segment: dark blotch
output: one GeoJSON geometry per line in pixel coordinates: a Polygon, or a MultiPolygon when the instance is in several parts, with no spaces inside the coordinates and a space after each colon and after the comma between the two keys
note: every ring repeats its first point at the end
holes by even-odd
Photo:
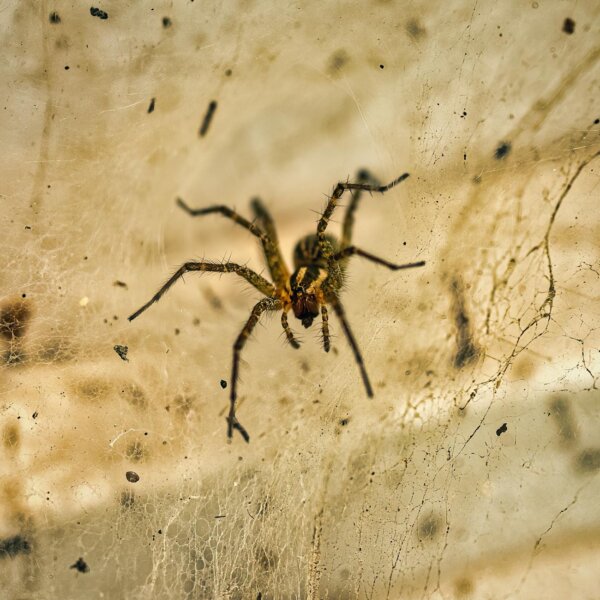
{"type": "Polygon", "coordinates": [[[453,308],[455,315],[455,321],[457,341],[457,351],[454,358],[454,368],[460,369],[466,366],[475,360],[479,355],[479,350],[473,340],[473,335],[465,301],[462,282],[455,278],[451,284],[451,290],[454,299],[453,308]]]}
{"type": "Polygon", "coordinates": [[[209,128],[218,105],[216,100],[212,100],[209,104],[201,126],[199,132],[200,137],[204,137],[208,131],[209,128]]]}
{"type": "MultiPolygon", "coordinates": [[[[139,441],[135,441],[128,446],[126,450],[126,454],[127,458],[134,462],[138,462],[145,458],[146,453],[143,446],[139,441]]],[[[130,472],[132,473],[137,476],[134,472],[130,472]]]]}
{"type": "Polygon", "coordinates": [[[570,18],[566,18],[563,23],[563,26],[562,31],[567,34],[573,34],[575,29],[575,22],[574,20],[570,18]]]}
{"type": "Polygon", "coordinates": [[[18,447],[20,442],[20,435],[19,430],[16,424],[7,424],[4,428],[2,432],[2,440],[3,446],[7,449],[13,449],[18,447]]]}
{"type": "Polygon", "coordinates": [[[89,567],[82,557],[80,557],[74,564],[69,567],[71,569],[75,569],[79,572],[82,573],[86,573],[90,571],[89,567]]]}
{"type": "Polygon", "coordinates": [[[13,558],[20,554],[29,554],[31,551],[31,545],[28,540],[20,535],[10,537],[0,540],[0,558],[13,558]]]}
{"type": "Polygon", "coordinates": [[[148,107],[147,112],[149,114],[153,113],[155,108],[155,98],[152,98],[148,107]]]}
{"type": "Polygon", "coordinates": [[[425,36],[426,30],[419,22],[419,21],[415,19],[410,19],[407,23],[405,27],[407,34],[415,41],[425,36]]]}
{"type": "Polygon", "coordinates": [[[348,418],[343,418],[339,420],[339,424],[342,426],[346,426],[349,422],[350,419],[348,418]]]}
{"type": "Polygon", "coordinates": [[[163,17],[162,22],[162,24],[165,29],[170,27],[172,24],[172,22],[170,18],[168,17],[163,17]]]}
{"type": "Polygon", "coordinates": [[[0,309],[0,335],[10,341],[16,338],[21,338],[25,335],[32,313],[30,305],[27,301],[19,300],[7,304],[0,309]]]}
{"type": "Polygon", "coordinates": [[[120,499],[120,503],[123,508],[128,509],[132,509],[135,504],[135,494],[131,491],[128,490],[121,493],[120,499]]]}
{"type": "Polygon", "coordinates": [[[138,482],[140,478],[138,474],[136,472],[132,471],[127,471],[126,474],[126,478],[130,483],[134,483],[138,482]]]}
{"type": "Polygon", "coordinates": [[[494,153],[494,159],[499,160],[506,158],[511,151],[512,147],[510,142],[500,142],[496,149],[494,153]]]}
{"type": "Polygon", "coordinates": [[[344,49],[339,49],[332,54],[329,59],[328,64],[328,70],[329,74],[335,76],[346,66],[349,61],[349,56],[344,49]]]}
{"type": "Polygon", "coordinates": [[[583,473],[591,473],[600,470],[600,448],[588,448],[579,453],[576,459],[577,470],[583,473]]]}
{"type": "Polygon", "coordinates": [[[227,387],[227,381],[225,380],[220,380],[220,386],[221,386],[223,390],[224,389],[227,387]]]}
{"type": "Polygon", "coordinates": [[[91,7],[90,10],[90,14],[103,20],[109,19],[108,18],[108,14],[104,11],[100,9],[95,7],[91,7]]]}
{"type": "Polygon", "coordinates": [[[577,436],[577,428],[570,404],[566,398],[561,396],[551,400],[550,405],[550,413],[555,419],[558,429],[558,433],[564,446],[571,446],[576,442],[577,436]]]}
{"type": "Polygon", "coordinates": [[[498,437],[503,433],[507,431],[507,423],[503,423],[496,431],[496,434],[498,437]]]}
{"type": "Polygon", "coordinates": [[[419,539],[424,539],[433,540],[437,535],[439,531],[441,525],[438,518],[437,519],[434,515],[430,515],[422,520],[418,527],[418,531],[419,539]]]}
{"type": "Polygon", "coordinates": [[[61,21],[61,19],[58,13],[56,12],[51,12],[49,16],[49,19],[50,23],[55,24],[59,24],[61,21]]]}

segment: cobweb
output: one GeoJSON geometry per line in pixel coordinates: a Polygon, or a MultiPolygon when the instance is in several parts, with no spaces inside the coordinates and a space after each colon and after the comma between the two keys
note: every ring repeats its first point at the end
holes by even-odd
{"type": "MultiPolygon", "coordinates": [[[[599,10],[591,2],[368,2],[310,3],[105,1],[91,8],[75,2],[9,2],[2,5],[2,212],[0,424],[0,583],[3,597],[12,599],[355,598],[536,598],[595,597],[600,556],[598,407],[600,250],[598,200],[600,163],[599,10]],[[225,202],[249,217],[248,199],[259,194],[275,216],[286,258],[297,239],[311,231],[335,182],[353,178],[358,168],[367,168],[385,182],[408,170],[412,177],[384,196],[363,197],[357,218],[355,244],[396,262],[427,261],[423,269],[393,273],[355,259],[343,300],[374,384],[375,399],[367,400],[353,356],[333,318],[333,352],[323,354],[317,330],[292,326],[303,338],[300,352],[286,345],[277,318],[264,320],[244,350],[238,415],[253,437],[247,446],[239,436],[227,443],[225,421],[232,345],[257,296],[230,276],[189,275],[137,321],[125,321],[183,261],[200,258],[236,261],[265,273],[258,246],[247,232],[217,216],[192,219],[175,206],[176,196],[196,207],[225,202]]],[[[339,232],[341,210],[331,228],[339,232]]]]}

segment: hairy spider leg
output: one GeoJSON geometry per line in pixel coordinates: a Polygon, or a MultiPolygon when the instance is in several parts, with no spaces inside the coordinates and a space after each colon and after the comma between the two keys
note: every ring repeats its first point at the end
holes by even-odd
{"type": "Polygon", "coordinates": [[[284,308],[281,317],[281,323],[286,335],[286,337],[291,346],[296,349],[300,348],[300,343],[296,340],[290,327],[288,322],[287,315],[284,308]]]}
{"type": "Polygon", "coordinates": [[[331,216],[337,205],[339,199],[346,190],[358,190],[381,193],[384,193],[409,177],[409,173],[405,173],[400,176],[385,186],[379,186],[366,183],[349,183],[339,182],[336,186],[320,219],[317,226],[317,235],[319,244],[321,247],[325,246],[325,232],[331,216]]]}
{"type": "Polygon", "coordinates": [[[322,327],[323,345],[325,352],[329,352],[330,348],[330,337],[328,319],[328,313],[325,303],[321,307],[322,327]]]}
{"type": "Polygon", "coordinates": [[[289,276],[284,263],[278,260],[279,254],[277,246],[271,239],[270,236],[254,223],[249,221],[240,215],[234,210],[224,205],[215,205],[203,208],[195,209],[190,208],[181,198],[177,198],[176,204],[192,216],[201,216],[209,214],[218,213],[232,220],[248,230],[260,240],[275,284],[281,289],[285,289],[289,276]]]}
{"type": "Polygon", "coordinates": [[[352,349],[357,363],[369,398],[373,398],[373,392],[360,350],[351,330],[348,322],[346,318],[344,308],[337,297],[333,297],[330,301],[338,318],[340,321],[345,334],[352,349]]]}
{"type": "Polygon", "coordinates": [[[256,197],[251,200],[251,207],[257,221],[268,237],[271,243],[267,246],[263,245],[265,257],[268,266],[273,280],[281,287],[286,287],[290,277],[290,273],[281,252],[274,220],[266,207],[262,202],[260,198],[256,197]]]}
{"type": "Polygon", "coordinates": [[[367,259],[373,262],[384,266],[392,270],[399,270],[425,266],[425,261],[420,261],[411,263],[399,264],[392,263],[360,249],[354,246],[349,246],[333,255],[330,260],[333,261],[338,261],[346,259],[353,255],[357,255],[367,259]]]}
{"type": "MultiPolygon", "coordinates": [[[[354,219],[354,215],[358,207],[359,201],[364,190],[354,190],[346,210],[342,228],[342,234],[340,244],[342,249],[350,245],[353,233],[354,219]]],[[[369,183],[374,186],[379,186],[380,182],[366,169],[362,169],[357,172],[357,183],[369,183]]]]}
{"type": "Polygon", "coordinates": [[[239,363],[242,350],[247,340],[257,323],[263,312],[268,311],[279,310],[283,308],[283,303],[278,298],[264,298],[255,305],[247,322],[234,343],[230,395],[230,411],[227,419],[228,427],[228,438],[232,438],[233,430],[236,429],[242,436],[245,441],[249,442],[249,434],[236,418],[235,411],[235,407],[237,396],[237,384],[239,372],[239,363]]]}
{"type": "Polygon", "coordinates": [[[208,262],[187,262],[182,265],[157,292],[149,301],[128,317],[129,322],[133,320],[161,298],[175,282],[188,272],[198,271],[207,272],[234,273],[242,277],[262,293],[266,296],[273,296],[275,292],[275,288],[271,283],[255,272],[244,266],[233,263],[228,263],[220,264],[208,262]]]}

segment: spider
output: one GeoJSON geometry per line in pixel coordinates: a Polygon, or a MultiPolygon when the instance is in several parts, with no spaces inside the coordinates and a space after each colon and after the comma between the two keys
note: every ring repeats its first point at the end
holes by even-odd
{"type": "Polygon", "coordinates": [[[181,199],[177,198],[177,205],[192,217],[219,213],[245,228],[260,240],[273,283],[245,266],[230,262],[218,263],[203,261],[186,262],[174,273],[149,301],[128,317],[131,322],[157,301],[185,274],[192,271],[234,273],[243,278],[265,296],[253,308],[249,318],[234,343],[230,391],[230,406],[227,418],[227,435],[230,440],[236,429],[247,443],[251,437],[236,417],[237,386],[241,353],[247,340],[263,313],[270,311],[281,311],[281,324],[290,345],[297,350],[300,346],[289,325],[287,315],[291,309],[305,328],[309,328],[320,313],[323,347],[326,353],[330,350],[330,337],[327,305],[331,306],[339,321],[356,360],[368,397],[373,397],[373,391],[360,350],[348,322],[340,298],[349,257],[356,255],[393,270],[407,269],[424,266],[424,261],[396,265],[367,252],[351,244],[355,213],[363,190],[383,194],[410,176],[406,172],[386,185],[381,185],[367,170],[360,170],[357,175],[358,183],[341,182],[336,185],[318,222],[316,233],[305,236],[296,245],[293,253],[294,271],[291,275],[282,257],[274,222],[269,212],[260,199],[254,198],[250,203],[255,220],[249,221],[227,206],[217,205],[196,209],[191,208],[181,199]],[[340,241],[326,232],[331,216],[345,191],[351,191],[351,199],[346,209],[340,241]]]}

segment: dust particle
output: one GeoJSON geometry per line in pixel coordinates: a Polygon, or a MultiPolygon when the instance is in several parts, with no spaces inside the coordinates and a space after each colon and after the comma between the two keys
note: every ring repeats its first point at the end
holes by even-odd
{"type": "Polygon", "coordinates": [[[56,12],[51,12],[49,16],[49,19],[50,23],[55,24],[57,24],[61,23],[61,19],[58,13],[56,12]]]}
{"type": "Polygon", "coordinates": [[[563,26],[562,31],[567,34],[573,34],[575,29],[575,22],[574,20],[570,18],[566,18],[563,23],[563,26]]]}
{"type": "Polygon", "coordinates": [[[140,478],[138,474],[136,472],[132,471],[127,471],[126,474],[126,478],[130,483],[134,483],[138,482],[140,478]]]}
{"type": "Polygon", "coordinates": [[[223,390],[224,389],[227,387],[227,381],[225,380],[220,380],[220,386],[221,386],[223,390]]]}
{"type": "Polygon", "coordinates": [[[199,132],[200,137],[204,137],[208,131],[209,128],[218,105],[216,100],[212,100],[209,104],[202,123],[199,132]]]}
{"type": "Polygon", "coordinates": [[[501,142],[497,147],[494,154],[494,159],[499,160],[506,158],[511,151],[512,147],[510,142],[501,142]]]}
{"type": "Polygon", "coordinates": [[[117,280],[113,282],[113,285],[117,287],[121,287],[125,289],[129,288],[128,287],[126,283],[122,281],[118,280],[117,280]]]}
{"type": "Polygon", "coordinates": [[[118,345],[114,345],[114,350],[123,361],[130,361],[127,357],[128,350],[128,346],[118,345]]]}
{"type": "Polygon", "coordinates": [[[503,433],[507,431],[507,423],[503,423],[496,431],[496,434],[498,437],[503,433]]]}
{"type": "Polygon", "coordinates": [[[89,567],[82,557],[79,557],[77,561],[72,565],[68,568],[72,569],[76,569],[78,572],[82,573],[86,573],[90,571],[89,567]]]}
{"type": "Polygon", "coordinates": [[[103,20],[109,19],[108,18],[108,14],[104,11],[96,7],[91,7],[90,10],[90,14],[103,20]]]}
{"type": "Polygon", "coordinates": [[[154,96],[151,100],[147,110],[147,113],[150,114],[154,112],[155,106],[155,100],[154,96]]]}
{"type": "Polygon", "coordinates": [[[170,27],[172,24],[172,22],[170,18],[165,16],[162,20],[162,24],[165,29],[170,27]]]}

